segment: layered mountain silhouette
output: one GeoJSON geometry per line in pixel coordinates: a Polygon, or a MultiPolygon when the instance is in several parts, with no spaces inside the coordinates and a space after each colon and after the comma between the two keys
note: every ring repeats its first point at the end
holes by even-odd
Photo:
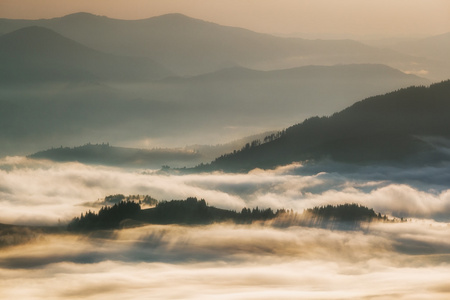
{"type": "Polygon", "coordinates": [[[147,58],[137,58],[125,57],[103,53],[89,48],[79,43],[69,39],[47,28],[36,26],[31,26],[0,36],[0,63],[2,67],[0,71],[0,79],[3,84],[20,83],[30,83],[56,81],[140,81],[163,78],[172,74],[161,66],[147,58]]]}
{"type": "Polygon", "coordinates": [[[179,14],[171,14],[140,20],[118,20],[86,13],[76,13],[59,18],[36,20],[20,20],[0,19],[0,32],[6,33],[27,26],[43,26],[94,49],[104,52],[127,56],[148,57],[167,67],[179,75],[195,75],[238,65],[250,68],[275,69],[314,64],[327,64],[376,63],[387,64],[395,68],[408,70],[411,65],[420,66],[425,61],[389,50],[382,50],[349,40],[309,40],[297,38],[285,38],[253,32],[245,29],[220,25],[195,19],[179,14]]]}
{"type": "Polygon", "coordinates": [[[197,167],[197,170],[211,170],[240,171],[255,168],[269,168],[297,161],[329,159],[352,163],[371,163],[375,162],[406,163],[431,163],[450,159],[448,152],[448,140],[450,136],[450,80],[427,87],[412,87],[387,94],[370,98],[356,103],[344,110],[329,117],[318,117],[310,118],[301,123],[288,128],[277,137],[265,141],[256,141],[248,145],[241,150],[218,158],[210,164],[197,167]]]}
{"type": "Polygon", "coordinates": [[[259,132],[282,128],[313,115],[328,115],[366,97],[413,85],[430,84],[427,80],[375,62],[398,62],[409,63],[412,58],[390,51],[385,52],[354,41],[342,40],[329,41],[282,38],[238,28],[223,26],[175,14],[134,21],[117,20],[84,13],[77,13],[60,18],[37,20],[16,20],[0,19],[0,70],[0,155],[25,154],[62,145],[78,145],[107,141],[113,144],[140,147],[152,141],[151,147],[181,147],[189,144],[222,143],[259,132]],[[289,69],[271,69],[288,64],[289,69]],[[260,67],[270,71],[260,71],[249,67],[260,67]],[[329,65],[336,62],[340,65],[329,65]]]}

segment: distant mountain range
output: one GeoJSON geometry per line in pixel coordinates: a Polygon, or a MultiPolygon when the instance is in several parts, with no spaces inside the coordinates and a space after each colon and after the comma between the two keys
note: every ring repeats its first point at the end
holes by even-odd
{"type": "MultiPolygon", "coordinates": [[[[0,33],[7,33],[28,26],[40,26],[48,28],[98,51],[124,56],[147,57],[161,64],[179,75],[196,75],[234,66],[263,69],[279,69],[297,66],[316,64],[328,65],[337,64],[371,63],[386,64],[402,70],[409,70],[413,68],[429,69],[428,60],[385,49],[380,49],[350,40],[309,40],[297,38],[285,38],[253,32],[246,29],[224,26],[191,18],[180,14],[171,14],[140,20],[120,20],[84,13],[76,13],[59,18],[35,20],[22,20],[0,19],[0,33]]],[[[429,74],[433,79],[443,74],[429,74]]]]}
{"type": "Polygon", "coordinates": [[[418,164],[436,163],[442,160],[450,160],[448,144],[450,136],[450,80],[427,87],[412,87],[387,94],[370,98],[356,103],[344,110],[329,117],[318,117],[310,118],[301,123],[288,128],[277,138],[266,141],[256,141],[248,145],[239,151],[221,156],[210,164],[197,167],[196,171],[214,170],[237,171],[243,171],[255,168],[270,168],[298,161],[330,159],[343,162],[362,164],[386,162],[397,164],[405,163],[418,164]]]}
{"type": "Polygon", "coordinates": [[[0,155],[27,154],[52,147],[104,142],[142,148],[150,142],[149,147],[180,147],[191,144],[213,144],[222,143],[260,132],[277,130],[314,115],[329,115],[350,105],[360,99],[413,85],[428,85],[429,80],[396,70],[392,65],[414,62],[414,67],[422,67],[418,58],[370,47],[354,41],[342,40],[329,41],[282,38],[238,28],[222,26],[176,14],[166,15],[143,20],[126,21],[80,13],[59,18],[40,20],[0,20],[0,75],[0,155]],[[283,69],[272,69],[277,66],[290,66],[283,69]],[[266,68],[266,72],[251,68],[266,68]]]}

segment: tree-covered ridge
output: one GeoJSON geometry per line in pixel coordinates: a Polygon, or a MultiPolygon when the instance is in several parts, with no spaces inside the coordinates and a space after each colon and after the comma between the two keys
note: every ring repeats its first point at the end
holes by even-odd
{"type": "MultiPolygon", "coordinates": [[[[328,205],[305,210],[301,215],[293,210],[279,209],[274,211],[270,208],[265,209],[255,208],[244,208],[239,212],[208,206],[205,200],[191,197],[184,200],[159,201],[155,207],[147,209],[141,209],[141,203],[127,200],[118,202],[112,206],[102,207],[98,213],[89,211],[73,219],[68,226],[68,231],[85,231],[101,229],[117,229],[129,225],[124,223],[128,219],[133,225],[146,224],[178,224],[195,225],[229,221],[238,224],[250,224],[256,221],[265,221],[278,220],[273,224],[278,225],[288,224],[293,225],[321,225],[327,221],[357,222],[381,220],[388,221],[387,217],[376,214],[374,210],[357,204],[347,204],[334,206],[328,205]]],[[[108,196],[116,198],[121,195],[108,196]]]]}
{"type": "Polygon", "coordinates": [[[425,137],[437,137],[450,138],[450,81],[445,81],[426,87],[411,87],[383,95],[372,97],[359,102],[329,117],[312,117],[299,124],[289,127],[273,138],[267,138],[264,142],[256,141],[237,151],[221,156],[209,164],[201,165],[193,170],[200,171],[222,170],[227,171],[247,171],[254,168],[270,168],[291,163],[295,161],[317,160],[328,158],[338,161],[353,163],[388,162],[422,163],[426,164],[450,159],[447,155],[436,147],[421,139],[425,137]]]}

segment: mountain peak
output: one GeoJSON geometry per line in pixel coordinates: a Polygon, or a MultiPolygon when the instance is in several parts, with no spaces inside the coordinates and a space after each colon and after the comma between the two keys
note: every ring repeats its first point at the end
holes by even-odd
{"type": "Polygon", "coordinates": [[[144,20],[151,21],[155,21],[175,25],[190,23],[201,24],[207,24],[205,23],[215,24],[203,20],[194,18],[180,13],[168,13],[170,14],[165,14],[158,16],[151,17],[144,20]]]}
{"type": "Polygon", "coordinates": [[[76,12],[78,13],[74,13],[63,16],[61,19],[79,19],[81,20],[103,18],[105,19],[109,17],[97,15],[91,13],[85,12],[76,12]]]}

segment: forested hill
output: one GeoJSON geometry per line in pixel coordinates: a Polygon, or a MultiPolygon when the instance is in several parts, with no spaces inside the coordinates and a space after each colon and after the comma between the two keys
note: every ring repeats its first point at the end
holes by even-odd
{"type": "Polygon", "coordinates": [[[140,203],[132,201],[121,201],[111,206],[102,207],[97,214],[90,211],[75,218],[68,224],[68,230],[73,231],[82,231],[100,229],[111,229],[125,227],[128,225],[151,224],[208,224],[216,222],[229,221],[233,221],[239,223],[251,223],[252,221],[272,219],[281,214],[288,213],[284,210],[280,210],[273,212],[271,208],[265,209],[254,208],[252,209],[245,208],[240,212],[222,209],[207,205],[204,199],[199,200],[196,198],[191,197],[184,200],[175,200],[158,202],[155,207],[146,209],[141,209],[140,203]]]}
{"type": "MultiPolygon", "coordinates": [[[[182,224],[187,225],[198,224],[208,224],[229,221],[240,224],[250,224],[256,221],[274,221],[274,225],[283,226],[295,225],[322,226],[329,222],[348,222],[356,224],[360,222],[381,221],[391,221],[386,216],[382,217],[380,213],[376,214],[374,210],[357,204],[348,204],[333,206],[329,205],[306,210],[301,214],[290,210],[280,209],[274,212],[272,209],[244,208],[239,212],[208,206],[205,200],[191,197],[184,200],[177,200],[158,202],[154,208],[142,209],[140,203],[132,201],[121,201],[111,206],[102,207],[97,214],[90,211],[75,218],[69,223],[67,229],[71,231],[88,231],[102,229],[112,229],[149,224],[182,224]]],[[[115,195],[106,198],[121,196],[115,195]]]]}
{"type": "Polygon", "coordinates": [[[429,163],[449,158],[445,146],[450,136],[450,80],[426,87],[411,87],[383,95],[372,97],[356,103],[348,108],[329,117],[315,117],[308,119],[301,123],[288,128],[276,136],[267,138],[263,141],[255,141],[238,151],[221,156],[210,164],[198,166],[194,171],[210,171],[214,170],[235,171],[245,171],[255,168],[270,168],[280,165],[288,164],[295,161],[318,160],[326,158],[351,163],[393,162],[402,163],[429,163]]]}

